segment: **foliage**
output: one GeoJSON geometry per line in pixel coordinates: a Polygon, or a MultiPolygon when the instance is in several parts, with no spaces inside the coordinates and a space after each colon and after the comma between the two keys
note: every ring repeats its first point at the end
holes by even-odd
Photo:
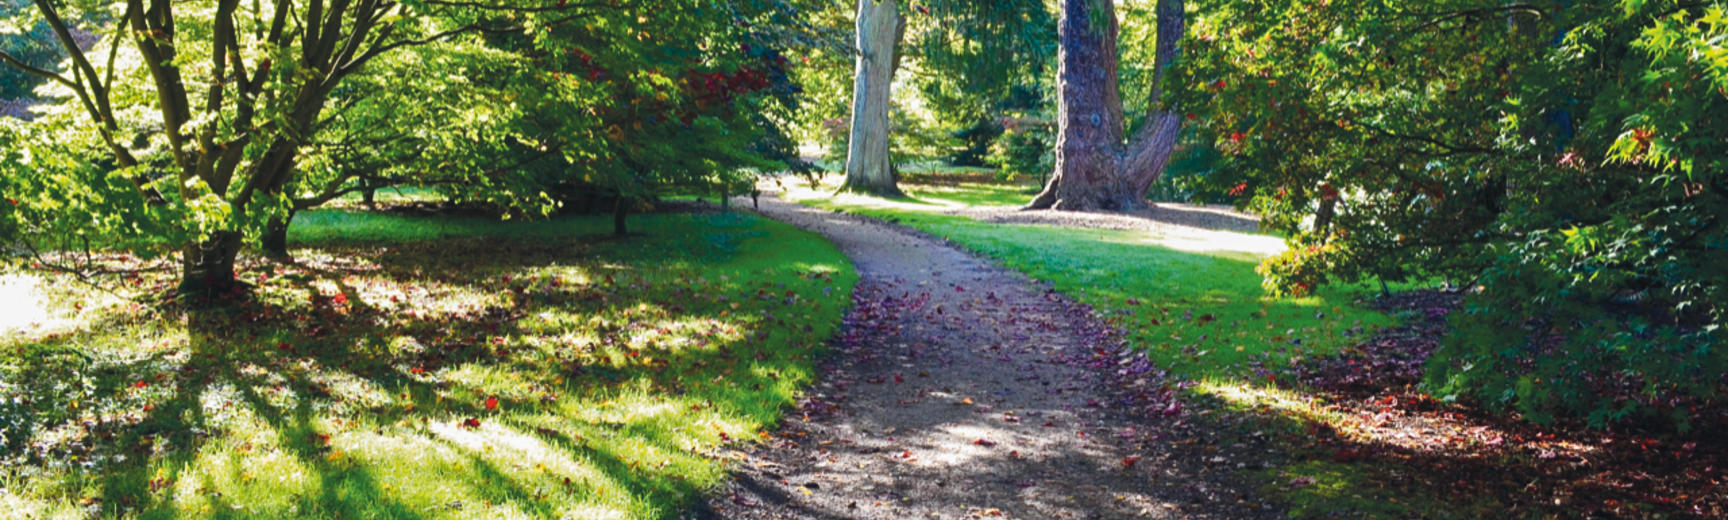
{"type": "Polygon", "coordinates": [[[1300,297],[1308,295],[1324,284],[1328,273],[1335,272],[1340,264],[1347,263],[1348,253],[1344,241],[1330,241],[1323,244],[1291,249],[1265,259],[1256,267],[1256,271],[1263,279],[1262,285],[1266,292],[1275,297],[1300,297]]]}
{"type": "Polygon", "coordinates": [[[1168,201],[1190,203],[1231,204],[1240,199],[1246,190],[1242,173],[1238,170],[1219,167],[1224,163],[1222,155],[1213,145],[1214,139],[1194,130],[1185,130],[1166,170],[1149,190],[1148,197],[1155,201],[1168,201]]]}
{"type": "Polygon", "coordinates": [[[440,186],[457,202],[481,202],[509,215],[543,216],[557,208],[556,192],[574,187],[616,198],[647,199],[666,187],[745,186],[744,169],[779,169],[763,142],[795,108],[799,89],[789,81],[782,50],[805,38],[796,2],[689,2],[647,7],[633,3],[572,3],[547,1],[531,5],[457,2],[407,3],[256,3],[74,2],[5,12],[7,26],[50,25],[58,35],[74,32],[76,22],[105,37],[89,46],[64,46],[68,71],[30,70],[55,84],[53,113],[32,122],[13,146],[29,144],[32,179],[10,194],[38,215],[9,225],[30,236],[103,235],[136,239],[122,245],[152,256],[177,250],[187,255],[186,283],[232,284],[229,265],[243,240],[255,240],[266,224],[348,193],[393,185],[440,186]],[[127,36],[137,29],[156,36],[138,39],[127,36]],[[148,7],[152,16],[127,18],[148,7]]]}
{"type": "Polygon", "coordinates": [[[1039,184],[1054,170],[1054,144],[1053,125],[1046,121],[1026,119],[1009,119],[1005,125],[1006,129],[1002,137],[990,143],[989,154],[985,159],[986,163],[997,168],[999,179],[1008,180],[1020,174],[1041,180],[1039,184]]]}
{"type": "Polygon", "coordinates": [[[1723,382],[1698,377],[1675,363],[1708,368],[1722,364],[1728,223],[1719,217],[1728,209],[1728,124],[1728,59],[1721,42],[1728,23],[1721,2],[1607,1],[1510,4],[1465,0],[1417,4],[1370,0],[1273,4],[1223,0],[1206,5],[1196,31],[1200,53],[1187,69],[1186,100],[1216,99],[1203,119],[1231,167],[1246,173],[1247,203],[1299,248],[1341,241],[1349,252],[1325,263],[1327,279],[1443,277],[1476,281],[1481,293],[1431,367],[1434,389],[1522,410],[1533,419],[1576,414],[1598,424],[1659,413],[1684,425],[1690,403],[1720,403],[1723,382]]]}

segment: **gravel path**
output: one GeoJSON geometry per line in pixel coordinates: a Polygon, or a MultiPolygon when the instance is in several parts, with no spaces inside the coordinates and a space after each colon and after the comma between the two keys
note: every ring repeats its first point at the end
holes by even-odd
{"type": "Polygon", "coordinates": [[[1115,333],[1092,318],[1091,311],[1030,280],[904,228],[854,216],[831,213],[762,196],[760,213],[825,235],[851,257],[862,276],[851,313],[815,388],[774,437],[743,458],[736,480],[691,516],[698,518],[764,519],[1153,518],[1281,518],[1228,481],[1229,468],[1183,428],[1190,422],[1143,358],[1123,355],[1115,333]]]}

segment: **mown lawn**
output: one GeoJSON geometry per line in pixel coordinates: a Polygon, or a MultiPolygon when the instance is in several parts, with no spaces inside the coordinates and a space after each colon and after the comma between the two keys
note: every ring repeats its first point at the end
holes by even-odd
{"type": "Polygon", "coordinates": [[[55,278],[42,281],[58,325],[5,334],[0,346],[0,507],[6,517],[246,518],[671,518],[725,477],[734,444],[763,436],[812,376],[813,357],[838,325],[856,278],[848,261],[825,240],[775,222],[740,214],[668,214],[631,217],[634,237],[611,239],[609,218],[568,218],[529,223],[312,211],[299,217],[290,235],[298,264],[249,263],[243,277],[257,286],[254,301],[217,311],[186,312],[150,299],[172,285],[172,270],[144,264],[145,271],[106,283],[114,294],[55,278]]]}

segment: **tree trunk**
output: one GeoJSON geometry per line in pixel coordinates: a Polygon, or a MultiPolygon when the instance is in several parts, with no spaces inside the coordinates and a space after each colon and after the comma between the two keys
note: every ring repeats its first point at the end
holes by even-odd
{"type": "Polygon", "coordinates": [[[287,245],[287,231],[296,212],[291,211],[284,217],[272,217],[267,221],[264,234],[261,238],[263,253],[269,258],[281,260],[291,260],[287,245]]]}
{"type": "Polygon", "coordinates": [[[898,46],[905,29],[905,21],[898,9],[899,0],[858,0],[856,27],[857,52],[850,133],[843,190],[869,193],[884,196],[904,196],[897,185],[890,154],[890,118],[891,86],[899,61],[898,46]]]}
{"type": "Polygon", "coordinates": [[[1183,0],[1158,0],[1158,32],[1153,91],[1145,121],[1132,140],[1125,142],[1125,120],[1119,88],[1117,40],[1118,28],[1112,0],[1062,0],[1059,25],[1058,128],[1055,171],[1044,189],[1025,209],[1131,211],[1146,207],[1146,193],[1167,165],[1180,131],[1180,116],[1162,103],[1165,72],[1177,56],[1185,19],[1183,0]]]}
{"type": "Polygon", "coordinates": [[[614,234],[621,237],[627,235],[626,219],[628,212],[628,198],[622,195],[616,199],[613,213],[614,221],[614,234]]]}
{"type": "Polygon", "coordinates": [[[1338,197],[1323,197],[1315,217],[1314,230],[1315,235],[1320,237],[1326,241],[1331,223],[1335,215],[1338,197]]]}
{"type": "Polygon", "coordinates": [[[237,256],[243,244],[243,237],[238,231],[217,231],[205,240],[185,246],[182,262],[183,272],[179,290],[181,296],[195,302],[207,303],[238,295],[240,288],[235,276],[235,265],[237,256]]]}

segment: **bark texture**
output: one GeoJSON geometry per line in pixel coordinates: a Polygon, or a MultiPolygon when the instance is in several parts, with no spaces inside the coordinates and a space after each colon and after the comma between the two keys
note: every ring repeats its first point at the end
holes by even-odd
{"type": "Polygon", "coordinates": [[[266,223],[264,233],[261,237],[262,252],[268,257],[281,260],[291,260],[287,244],[287,232],[295,213],[291,211],[285,216],[271,217],[266,223]]]}
{"type": "Polygon", "coordinates": [[[1158,31],[1153,92],[1144,122],[1132,138],[1125,141],[1126,121],[1119,89],[1117,39],[1119,28],[1114,13],[1114,0],[1061,0],[1059,27],[1058,86],[1058,125],[1055,172],[1044,189],[1026,209],[1130,211],[1145,207],[1145,194],[1167,166],[1180,130],[1181,117],[1162,101],[1166,71],[1176,58],[1185,23],[1183,0],[1158,0],[1158,31]]]}
{"type": "Polygon", "coordinates": [[[905,29],[905,21],[899,11],[898,0],[858,0],[856,24],[857,52],[850,132],[843,190],[862,192],[886,196],[901,196],[890,154],[890,123],[889,116],[893,76],[899,64],[898,46],[905,29]]]}
{"type": "Polygon", "coordinates": [[[182,254],[182,277],[178,292],[180,296],[194,302],[211,302],[238,295],[242,289],[235,276],[235,265],[237,256],[243,244],[243,236],[237,232],[219,230],[206,239],[186,246],[182,254]]]}

